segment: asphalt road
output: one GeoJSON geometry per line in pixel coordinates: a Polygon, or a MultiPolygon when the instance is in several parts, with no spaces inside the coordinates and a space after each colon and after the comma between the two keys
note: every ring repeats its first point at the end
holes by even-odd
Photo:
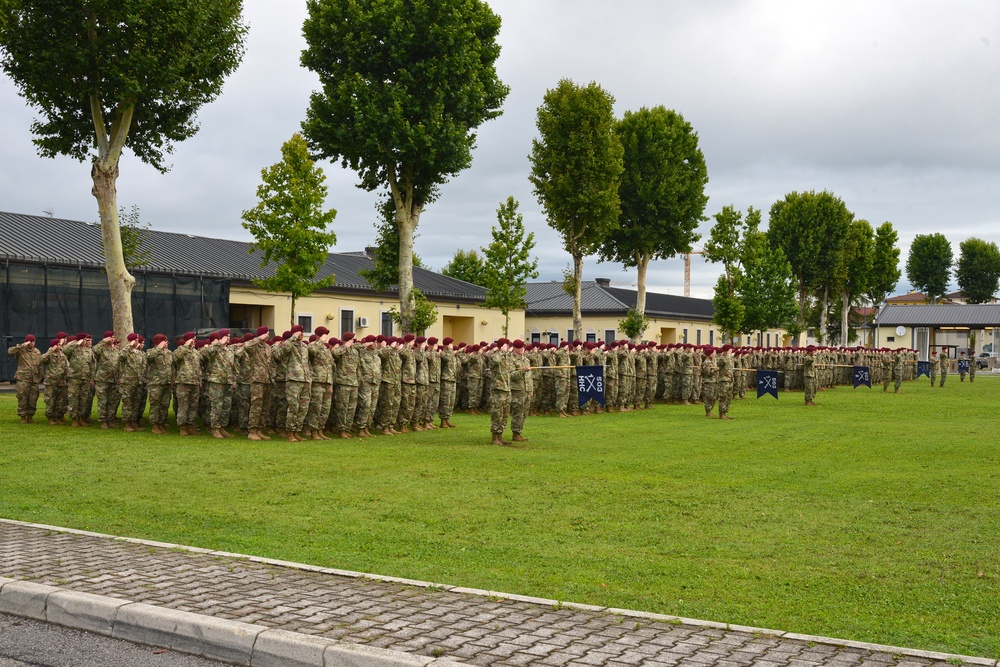
{"type": "Polygon", "coordinates": [[[222,667],[223,663],[177,653],[163,649],[140,645],[46,623],[0,613],[0,667],[222,667]]]}

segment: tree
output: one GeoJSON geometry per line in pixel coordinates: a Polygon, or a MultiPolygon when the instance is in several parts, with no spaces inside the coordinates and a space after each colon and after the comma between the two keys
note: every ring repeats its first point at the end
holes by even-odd
{"type": "Polygon", "coordinates": [[[565,248],[572,258],[574,336],[583,339],[582,319],[580,311],[583,259],[597,250],[617,221],[620,212],[619,183],[623,168],[623,151],[620,140],[614,132],[613,97],[596,83],[580,86],[565,78],[555,88],[547,91],[537,113],[537,126],[540,136],[532,142],[530,181],[551,227],[561,234],[565,248]]]}
{"type": "Polygon", "coordinates": [[[482,250],[485,258],[485,269],[484,276],[488,293],[482,307],[499,309],[504,314],[503,337],[508,335],[510,311],[526,307],[527,281],[538,277],[538,260],[530,257],[535,244],[533,232],[526,235],[522,216],[518,211],[518,202],[511,196],[497,210],[498,225],[492,228],[492,242],[482,250]]]}
{"type": "Polygon", "coordinates": [[[830,291],[836,284],[836,271],[840,267],[844,240],[853,217],[842,201],[831,193],[810,191],[805,193],[792,192],[771,206],[768,239],[773,247],[780,248],[791,266],[797,280],[799,311],[797,326],[801,329],[805,326],[810,297],[816,295],[820,302],[820,316],[819,339],[825,336],[830,291]]]}
{"type": "Polygon", "coordinates": [[[794,339],[803,331],[796,323],[798,308],[796,302],[796,280],[790,264],[781,250],[770,245],[765,234],[754,229],[748,230],[744,260],[744,277],[737,292],[743,305],[743,328],[747,331],[758,331],[763,335],[768,329],[777,328],[785,329],[794,339]]]}
{"type": "Polygon", "coordinates": [[[846,345],[849,340],[849,327],[851,307],[867,292],[872,275],[874,244],[874,232],[868,220],[859,219],[851,222],[844,245],[841,263],[835,279],[841,291],[840,334],[841,345],[846,345]]]}
{"type": "Polygon", "coordinates": [[[475,249],[467,251],[459,249],[447,265],[443,267],[441,273],[446,276],[484,287],[486,283],[485,275],[486,267],[483,259],[475,249]]]}
{"type": "Polygon", "coordinates": [[[894,291],[901,275],[899,264],[900,250],[896,245],[898,241],[898,235],[890,222],[886,221],[876,229],[873,252],[872,267],[867,288],[867,295],[873,308],[872,325],[874,330],[874,309],[879,308],[888,295],[894,291]]]}
{"type": "Polygon", "coordinates": [[[165,158],[175,143],[194,135],[198,128],[195,117],[199,108],[219,96],[224,78],[235,70],[242,59],[246,29],[241,20],[241,0],[148,0],[144,1],[6,0],[0,10],[0,67],[10,77],[30,106],[35,107],[43,118],[32,123],[34,142],[43,157],[66,155],[82,161],[91,160],[92,191],[98,204],[115,331],[121,339],[132,330],[131,291],[135,281],[126,266],[121,243],[116,188],[121,154],[126,146],[142,161],[165,173],[165,158]]]}
{"type": "Polygon", "coordinates": [[[260,250],[262,254],[261,269],[276,262],[275,275],[253,282],[270,292],[286,292],[291,294],[291,313],[293,326],[297,299],[334,283],[335,276],[331,275],[319,280],[314,279],[327,259],[330,247],[336,242],[335,234],[326,230],[336,216],[335,209],[323,210],[327,189],[323,172],[310,158],[307,144],[298,132],[280,148],[283,160],[261,171],[262,183],[257,189],[258,205],[242,213],[243,225],[255,238],[249,252],[260,250]]]}
{"type": "Polygon", "coordinates": [[[440,185],[470,166],[478,126],[499,115],[509,89],[498,78],[495,66],[500,50],[497,40],[501,21],[482,0],[462,0],[357,2],[353,0],[307,0],[308,14],[303,30],[307,45],[300,58],[303,65],[319,75],[322,90],[312,95],[303,128],[311,147],[322,157],[338,161],[360,174],[360,187],[368,191],[387,190],[394,207],[393,227],[399,239],[397,276],[402,331],[412,330],[413,238],[423,209],[437,198],[440,185]]]}
{"type": "Polygon", "coordinates": [[[618,322],[618,329],[632,342],[638,342],[648,327],[649,323],[648,317],[636,307],[633,307],[628,310],[626,317],[618,322]]]}
{"type": "Polygon", "coordinates": [[[743,248],[748,224],[752,224],[755,230],[759,225],[760,212],[752,207],[748,209],[746,225],[742,213],[731,205],[727,205],[718,213],[713,216],[716,221],[704,246],[703,255],[707,261],[723,264],[723,272],[716,283],[713,300],[714,312],[713,321],[720,329],[724,340],[730,340],[743,330],[744,306],[737,294],[743,279],[742,259],[744,252],[743,248]]]}
{"type": "Polygon", "coordinates": [[[947,292],[953,260],[953,255],[951,245],[943,234],[937,233],[926,235],[917,235],[911,245],[906,266],[907,278],[914,288],[924,293],[929,303],[934,303],[947,292]]]}
{"type": "Polygon", "coordinates": [[[966,302],[974,304],[985,303],[993,299],[1000,286],[1000,250],[995,243],[976,238],[971,238],[960,243],[960,255],[957,266],[956,275],[959,288],[963,293],[966,302]]]}
{"type": "Polygon", "coordinates": [[[669,258],[679,253],[690,252],[693,243],[699,239],[696,229],[705,218],[703,214],[708,198],[704,193],[708,178],[704,157],[698,145],[698,135],[679,113],[658,105],[652,109],[643,108],[636,112],[626,112],[624,117],[615,124],[615,130],[623,146],[623,171],[619,187],[621,212],[618,223],[612,229],[599,250],[602,259],[620,262],[626,267],[637,267],[637,309],[644,314],[646,297],[646,275],[650,260],[669,258]]]}
{"type": "Polygon", "coordinates": [[[133,205],[127,213],[124,207],[119,207],[118,212],[122,252],[125,265],[130,272],[137,267],[149,265],[152,260],[151,248],[146,244],[150,230],[150,225],[140,221],[139,206],[133,205]]]}
{"type": "MultiPolygon", "coordinates": [[[[391,199],[385,199],[376,206],[382,219],[376,226],[376,239],[371,258],[373,263],[372,269],[359,269],[359,276],[366,280],[376,291],[388,292],[398,288],[400,252],[400,238],[396,228],[395,219],[395,208],[391,199]]],[[[411,262],[413,268],[425,268],[423,263],[419,256],[413,252],[411,262]]]]}
{"type": "MultiPolygon", "coordinates": [[[[411,291],[411,301],[410,306],[412,314],[410,320],[410,325],[412,332],[422,334],[431,326],[435,323],[438,317],[437,307],[425,297],[421,290],[415,287],[411,291]]],[[[390,316],[396,324],[402,326],[402,317],[399,311],[394,307],[389,310],[390,316]]]]}

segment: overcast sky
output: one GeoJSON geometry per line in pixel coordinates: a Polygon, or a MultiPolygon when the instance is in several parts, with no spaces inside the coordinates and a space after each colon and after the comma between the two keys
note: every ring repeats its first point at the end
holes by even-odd
{"type": "MultiPolygon", "coordinates": [[[[557,234],[549,229],[527,179],[536,112],[546,90],[565,77],[582,84],[597,81],[616,98],[616,114],[661,104],[682,114],[697,130],[709,173],[707,217],[728,204],[764,210],[790,191],[829,190],[875,226],[889,219],[899,232],[903,263],[914,235],[943,231],[958,257],[958,243],[973,236],[1000,243],[1000,3],[995,0],[755,0],[493,0],[489,5],[502,17],[500,76],[512,89],[500,118],[481,126],[472,166],[450,182],[421,218],[415,250],[427,264],[438,270],[459,250],[487,245],[497,206],[511,194],[520,201],[527,229],[535,232],[542,279],[558,279],[570,261],[557,234]]],[[[155,229],[250,241],[239,215],[254,204],[261,169],[280,160],[280,145],[298,130],[317,79],[299,65],[305,4],[302,0],[244,0],[249,35],[245,60],[217,101],[200,111],[201,132],[176,148],[170,173],[162,175],[126,152],[117,187],[121,206],[139,205],[142,220],[155,229]]],[[[0,79],[0,161],[3,177],[2,211],[93,221],[98,217],[87,166],[68,158],[38,158],[29,132],[33,115],[6,77],[0,79]]],[[[335,251],[359,250],[374,241],[376,195],[358,189],[355,174],[325,162],[338,240],[335,251]]],[[[650,290],[682,294],[683,261],[677,258],[652,263],[649,272],[650,290]]],[[[691,295],[710,298],[718,269],[694,257],[691,295]]],[[[634,272],[590,258],[584,278],[607,277],[625,287],[635,281],[634,272]]],[[[700,230],[707,236],[711,219],[700,230]]]]}

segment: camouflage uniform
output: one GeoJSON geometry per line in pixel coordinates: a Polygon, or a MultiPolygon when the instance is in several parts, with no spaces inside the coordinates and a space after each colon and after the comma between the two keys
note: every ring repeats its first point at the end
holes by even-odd
{"type": "Polygon", "coordinates": [[[305,421],[305,428],[314,432],[322,432],[326,425],[330,416],[333,394],[334,359],[330,350],[321,339],[308,344],[308,353],[311,371],[311,383],[309,406],[305,421]]]}
{"type": "Polygon", "coordinates": [[[428,349],[425,355],[427,365],[428,383],[427,395],[424,406],[423,418],[423,422],[428,425],[432,423],[440,402],[441,378],[441,356],[438,351],[428,349]]]}
{"type": "Polygon", "coordinates": [[[201,386],[201,374],[200,354],[195,348],[182,345],[173,352],[172,362],[174,367],[174,375],[176,386],[176,418],[179,426],[193,426],[198,409],[201,386]]]}
{"type": "Polygon", "coordinates": [[[354,421],[359,430],[367,430],[372,426],[377,405],[382,375],[382,362],[377,350],[362,346],[359,350],[359,360],[357,409],[354,421]]]}
{"type": "Polygon", "coordinates": [[[145,353],[148,372],[149,410],[149,421],[152,426],[165,426],[168,421],[168,415],[171,396],[171,386],[173,382],[172,352],[166,348],[153,347],[145,353]]]}
{"type": "Polygon", "coordinates": [[[479,351],[470,354],[466,354],[463,364],[468,393],[466,405],[469,410],[479,410],[481,403],[481,397],[483,389],[483,374],[484,358],[479,351]]]}
{"type": "Polygon", "coordinates": [[[40,363],[44,366],[45,416],[51,421],[63,422],[68,408],[67,378],[69,370],[69,364],[59,346],[53,346],[45,353],[41,355],[40,363]]]}
{"type": "Polygon", "coordinates": [[[90,412],[90,392],[94,377],[94,357],[92,349],[82,344],[77,340],[66,345],[63,350],[69,363],[68,384],[68,403],[70,418],[84,420],[90,412]]]}
{"type": "Polygon", "coordinates": [[[715,405],[716,401],[717,375],[717,369],[714,359],[714,354],[710,355],[705,355],[700,365],[700,375],[702,382],[702,400],[707,414],[711,412],[715,405]]]}
{"type": "Polygon", "coordinates": [[[553,365],[558,367],[549,372],[553,373],[554,383],[554,403],[553,408],[559,415],[565,415],[570,393],[571,369],[571,357],[566,347],[559,347],[555,352],[553,365]]]}
{"type": "Polygon", "coordinates": [[[603,355],[604,369],[605,408],[610,410],[618,406],[619,391],[618,358],[614,350],[610,350],[603,355]]]}
{"type": "Polygon", "coordinates": [[[729,412],[734,390],[734,378],[735,358],[730,354],[723,353],[716,361],[717,371],[717,383],[716,388],[718,404],[718,410],[720,418],[725,417],[729,412]]]}
{"type": "Polygon", "coordinates": [[[248,430],[259,433],[267,426],[267,416],[269,412],[271,396],[271,348],[262,337],[258,336],[244,343],[245,363],[249,371],[250,390],[249,395],[248,430]]]}
{"type": "Polygon", "coordinates": [[[681,385],[680,399],[684,402],[690,402],[693,396],[693,390],[694,358],[691,349],[681,348],[678,352],[679,372],[680,373],[681,385]]]}
{"type": "Polygon", "coordinates": [[[290,433],[300,432],[303,428],[305,419],[308,413],[310,396],[311,372],[308,344],[300,338],[293,336],[282,344],[279,354],[280,360],[285,366],[285,394],[287,406],[285,429],[290,433]]]}
{"type": "Polygon", "coordinates": [[[413,416],[416,397],[416,367],[414,351],[410,345],[404,345],[399,348],[400,366],[400,403],[397,415],[397,427],[401,430],[408,425],[413,416]]]}
{"type": "Polygon", "coordinates": [[[92,347],[96,363],[95,379],[95,390],[98,406],[98,421],[108,424],[116,420],[119,404],[121,399],[116,376],[119,351],[110,341],[102,340],[92,347]]]}
{"type": "Polygon", "coordinates": [[[492,383],[491,412],[491,433],[495,436],[502,436],[511,413],[511,371],[513,364],[510,353],[495,350],[489,354],[489,362],[492,383]]]}
{"type": "Polygon", "coordinates": [[[232,405],[233,386],[235,382],[235,371],[232,353],[220,343],[214,342],[201,349],[205,360],[204,379],[208,382],[205,389],[209,408],[208,421],[209,427],[213,430],[220,430],[225,428],[229,423],[232,405]]]}
{"type": "Polygon", "coordinates": [[[236,383],[233,393],[233,402],[229,425],[245,433],[249,431],[250,376],[250,369],[244,344],[242,342],[230,348],[233,354],[236,383]]]}
{"type": "Polygon", "coordinates": [[[400,406],[401,394],[401,362],[399,354],[395,348],[387,346],[379,348],[378,353],[381,363],[381,378],[377,411],[378,426],[384,430],[391,429],[396,426],[400,406]]]}
{"type": "Polygon", "coordinates": [[[123,421],[127,424],[137,424],[142,417],[144,406],[141,402],[141,392],[146,372],[146,356],[130,344],[120,351],[117,362],[118,366],[117,373],[121,393],[122,415],[123,421]]]}
{"type": "Polygon", "coordinates": [[[647,381],[647,365],[644,351],[637,351],[634,356],[635,370],[635,387],[632,398],[633,407],[637,408],[641,406],[644,401],[645,397],[647,381]]]}
{"type": "Polygon", "coordinates": [[[285,430],[287,414],[286,381],[286,369],[283,356],[281,352],[286,342],[282,341],[272,348],[271,355],[271,374],[273,378],[273,384],[271,388],[271,397],[269,422],[279,431],[285,430]]]}
{"type": "Polygon", "coordinates": [[[510,369],[509,374],[510,415],[512,432],[516,435],[522,433],[528,411],[530,406],[531,394],[530,390],[532,373],[529,360],[525,355],[512,354],[509,358],[510,369]]]}
{"type": "Polygon", "coordinates": [[[897,352],[894,356],[893,363],[893,370],[894,388],[897,393],[899,391],[903,380],[905,361],[905,355],[901,352],[897,352]]]}
{"type": "Polygon", "coordinates": [[[15,372],[16,389],[18,406],[17,413],[22,418],[32,417],[36,413],[39,390],[38,386],[42,378],[41,353],[34,347],[29,348],[26,342],[8,348],[8,354],[17,360],[17,368],[15,372]]]}
{"type": "Polygon", "coordinates": [[[441,419],[445,421],[449,420],[453,414],[456,401],[458,360],[453,350],[445,349],[441,352],[440,389],[440,398],[438,406],[438,411],[441,419]]]}
{"type": "Polygon", "coordinates": [[[334,379],[336,395],[336,427],[342,436],[349,433],[354,426],[354,418],[357,410],[359,382],[360,353],[356,343],[349,345],[342,345],[332,350],[337,363],[334,379]]]}
{"type": "Polygon", "coordinates": [[[944,348],[939,354],[940,376],[939,386],[943,388],[949,369],[949,364],[950,364],[947,352],[944,348]]]}
{"type": "Polygon", "coordinates": [[[813,403],[817,389],[817,385],[816,358],[814,354],[807,353],[803,360],[803,374],[805,394],[805,402],[807,405],[813,403]]]}
{"type": "Polygon", "coordinates": [[[416,395],[414,411],[412,417],[412,425],[417,426],[425,423],[425,414],[430,391],[429,390],[429,372],[428,367],[427,350],[419,349],[414,351],[415,365],[415,377],[416,395]]]}

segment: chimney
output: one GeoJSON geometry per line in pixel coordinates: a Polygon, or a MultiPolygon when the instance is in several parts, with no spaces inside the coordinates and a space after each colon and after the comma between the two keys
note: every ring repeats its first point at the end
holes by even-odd
{"type": "Polygon", "coordinates": [[[610,287],[611,280],[607,278],[596,278],[595,281],[598,286],[604,288],[610,287]]]}
{"type": "Polygon", "coordinates": [[[377,248],[373,246],[366,246],[364,251],[366,256],[370,259],[375,259],[375,253],[377,252],[377,248]]]}

